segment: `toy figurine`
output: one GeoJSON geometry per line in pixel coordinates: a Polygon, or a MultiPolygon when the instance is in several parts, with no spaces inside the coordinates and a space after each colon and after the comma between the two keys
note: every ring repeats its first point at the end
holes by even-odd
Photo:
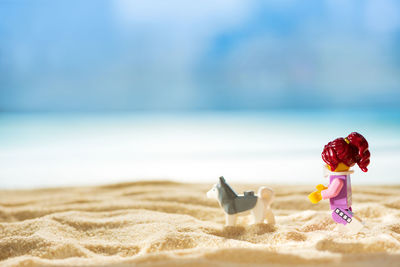
{"type": "Polygon", "coordinates": [[[332,212],[332,217],[335,222],[348,226],[358,232],[364,225],[360,218],[355,216],[351,208],[352,202],[352,194],[350,176],[354,171],[350,169],[356,162],[362,171],[367,172],[367,167],[370,162],[370,153],[368,149],[368,142],[361,134],[354,132],[343,138],[338,138],[328,143],[324,148],[322,154],[322,158],[326,164],[324,167],[325,171],[325,176],[329,176],[329,186],[318,185],[317,190],[309,195],[309,200],[313,203],[317,203],[322,199],[330,199],[330,205],[332,212]]]}
{"type": "Polygon", "coordinates": [[[222,175],[219,179],[219,183],[215,184],[207,193],[207,197],[216,199],[226,214],[226,226],[235,226],[237,215],[240,215],[249,210],[253,217],[253,223],[263,223],[265,218],[267,218],[268,223],[274,225],[275,223],[275,218],[270,208],[274,195],[274,193],[272,189],[265,187],[260,187],[258,191],[258,195],[254,195],[254,191],[247,191],[242,195],[238,195],[226,182],[222,175]]]}

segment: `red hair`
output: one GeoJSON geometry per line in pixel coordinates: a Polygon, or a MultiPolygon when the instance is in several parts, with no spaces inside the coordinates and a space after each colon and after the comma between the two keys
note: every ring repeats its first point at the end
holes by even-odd
{"type": "Polygon", "coordinates": [[[361,170],[365,172],[368,171],[367,167],[370,162],[370,153],[368,149],[368,143],[366,139],[360,134],[356,132],[353,132],[345,138],[338,138],[332,141],[325,145],[322,154],[322,158],[326,164],[330,166],[331,170],[335,170],[341,162],[350,167],[357,163],[361,170]]]}

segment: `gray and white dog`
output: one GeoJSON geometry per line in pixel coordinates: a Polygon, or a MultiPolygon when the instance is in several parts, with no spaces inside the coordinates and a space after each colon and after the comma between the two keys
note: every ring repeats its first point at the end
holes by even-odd
{"type": "Polygon", "coordinates": [[[275,217],[271,210],[270,206],[273,201],[274,195],[273,190],[267,187],[260,187],[256,196],[253,191],[246,191],[243,195],[239,195],[226,183],[225,178],[221,176],[218,183],[213,186],[207,193],[207,197],[216,199],[224,210],[226,217],[226,226],[235,226],[237,215],[244,215],[249,210],[253,218],[253,223],[263,223],[266,218],[268,223],[274,225],[275,223],[275,217]]]}

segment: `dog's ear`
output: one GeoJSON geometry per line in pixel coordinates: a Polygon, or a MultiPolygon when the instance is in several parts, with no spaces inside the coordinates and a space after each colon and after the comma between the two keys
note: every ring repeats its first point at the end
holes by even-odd
{"type": "Polygon", "coordinates": [[[221,184],[222,184],[226,183],[224,177],[222,176],[220,177],[219,178],[221,184]]]}

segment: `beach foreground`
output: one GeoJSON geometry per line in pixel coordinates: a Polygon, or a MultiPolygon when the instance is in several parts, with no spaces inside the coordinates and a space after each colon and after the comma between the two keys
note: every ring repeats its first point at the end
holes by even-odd
{"type": "MultiPolygon", "coordinates": [[[[355,234],[345,232],[331,220],[328,202],[324,201],[316,205],[309,203],[307,196],[314,186],[294,186],[268,185],[276,191],[276,199],[272,206],[277,223],[274,227],[267,224],[249,225],[250,217],[240,217],[236,227],[224,227],[224,214],[216,201],[204,197],[211,184],[188,184],[159,181],[129,183],[92,187],[61,188],[29,190],[0,190],[0,266],[154,266],[255,266],[259,265],[280,266],[399,266],[400,258],[400,186],[357,186],[353,188],[353,211],[367,222],[362,232],[355,234]]],[[[247,190],[257,191],[259,185],[232,185],[238,193],[247,190]]]]}

